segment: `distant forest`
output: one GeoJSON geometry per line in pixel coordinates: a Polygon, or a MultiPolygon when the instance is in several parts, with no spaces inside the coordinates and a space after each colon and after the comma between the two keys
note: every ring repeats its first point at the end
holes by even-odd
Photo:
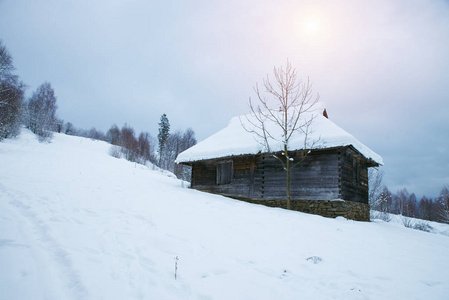
{"type": "Polygon", "coordinates": [[[438,197],[434,199],[426,197],[425,195],[419,200],[414,193],[409,193],[405,187],[395,193],[391,192],[385,184],[383,184],[383,172],[376,169],[369,170],[369,202],[371,209],[378,212],[377,217],[386,219],[390,213],[404,216],[438,222],[449,223],[449,190],[447,185],[443,187],[438,197]]]}
{"type": "MultiPolygon", "coordinates": [[[[21,126],[25,126],[38,136],[39,141],[49,141],[55,132],[105,141],[111,144],[110,154],[115,157],[122,157],[130,161],[142,164],[149,162],[161,168],[172,172],[179,178],[190,181],[190,169],[185,166],[175,164],[175,160],[178,154],[197,143],[194,132],[191,128],[181,131],[170,132],[170,125],[167,115],[163,114],[160,119],[157,138],[146,132],[142,132],[137,135],[131,125],[125,124],[120,128],[115,124],[105,133],[93,128],[87,130],[78,128],[69,122],[65,122],[57,117],[57,106],[55,93],[50,83],[46,81],[35,90],[29,99],[25,99],[25,92],[26,86],[14,72],[13,58],[3,43],[0,39],[0,140],[11,138],[19,135],[21,126]]],[[[377,170],[372,170],[369,175],[369,200],[372,210],[378,213],[377,217],[388,218],[389,213],[433,221],[449,223],[449,193],[447,185],[443,187],[438,197],[434,199],[424,196],[418,200],[414,193],[409,193],[405,188],[393,193],[382,183],[383,173],[377,170]]]]}

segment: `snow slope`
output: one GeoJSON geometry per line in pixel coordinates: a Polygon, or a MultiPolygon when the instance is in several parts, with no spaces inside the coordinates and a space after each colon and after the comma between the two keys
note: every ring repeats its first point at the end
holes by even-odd
{"type": "Polygon", "coordinates": [[[0,142],[0,299],[93,299],[392,299],[449,299],[449,238],[443,235],[427,233],[380,221],[368,223],[328,218],[250,204],[185,188],[182,182],[143,166],[108,156],[109,145],[103,142],[56,134],[52,143],[39,144],[33,135],[24,130],[20,139],[0,142]],[[179,256],[178,279],[174,278],[175,256],[179,256]]]}

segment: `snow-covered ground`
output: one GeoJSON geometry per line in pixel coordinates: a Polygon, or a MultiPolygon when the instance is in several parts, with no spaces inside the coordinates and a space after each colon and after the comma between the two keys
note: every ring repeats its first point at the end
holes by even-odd
{"type": "Polygon", "coordinates": [[[93,299],[401,299],[449,299],[449,236],[408,229],[399,224],[377,221],[369,223],[327,218],[246,203],[185,188],[185,183],[143,166],[108,156],[109,145],[103,142],[56,134],[51,143],[39,143],[31,133],[24,129],[19,139],[0,142],[0,299],[93,299]],[[175,280],[175,257],[179,257],[175,280]]]}

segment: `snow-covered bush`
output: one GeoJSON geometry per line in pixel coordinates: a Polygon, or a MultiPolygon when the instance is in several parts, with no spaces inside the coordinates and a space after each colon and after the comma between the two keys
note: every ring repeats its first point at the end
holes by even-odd
{"type": "Polygon", "coordinates": [[[402,223],[405,227],[417,230],[419,230],[427,232],[432,232],[433,227],[429,225],[429,224],[427,221],[401,216],[401,221],[402,223]]]}
{"type": "Polygon", "coordinates": [[[391,220],[391,215],[389,213],[377,211],[375,210],[370,210],[370,220],[378,219],[382,220],[386,222],[390,222],[391,220]]]}
{"type": "Polygon", "coordinates": [[[415,223],[414,219],[405,217],[403,216],[401,216],[401,221],[404,226],[404,227],[411,228],[413,229],[415,224],[415,223]]]}
{"type": "Polygon", "coordinates": [[[433,227],[429,225],[430,224],[426,221],[418,221],[414,223],[413,229],[424,231],[427,232],[432,232],[433,227]]]}
{"type": "Polygon", "coordinates": [[[116,158],[121,158],[122,156],[122,151],[120,146],[116,146],[114,145],[110,147],[109,152],[110,155],[116,158]]]}

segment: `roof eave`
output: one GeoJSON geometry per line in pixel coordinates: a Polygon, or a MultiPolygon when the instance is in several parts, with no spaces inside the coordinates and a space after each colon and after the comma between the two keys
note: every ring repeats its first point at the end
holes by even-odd
{"type": "MultiPolygon", "coordinates": [[[[181,162],[176,161],[177,164],[181,164],[191,166],[193,165],[193,163],[205,161],[230,159],[236,157],[255,155],[257,155],[263,153],[269,153],[267,152],[260,152],[256,153],[244,153],[237,155],[230,155],[219,157],[214,157],[201,159],[197,159],[189,161],[179,161],[181,162]]],[[[320,148],[312,149],[312,151],[328,150],[332,150],[344,148],[350,148],[357,152],[359,154],[366,159],[366,163],[368,167],[378,167],[384,164],[382,164],[374,160],[375,159],[365,157],[360,151],[351,144],[352,145],[347,145],[337,146],[325,148],[320,148]]],[[[302,149],[297,149],[295,150],[290,150],[293,151],[299,151],[302,149]]]]}

